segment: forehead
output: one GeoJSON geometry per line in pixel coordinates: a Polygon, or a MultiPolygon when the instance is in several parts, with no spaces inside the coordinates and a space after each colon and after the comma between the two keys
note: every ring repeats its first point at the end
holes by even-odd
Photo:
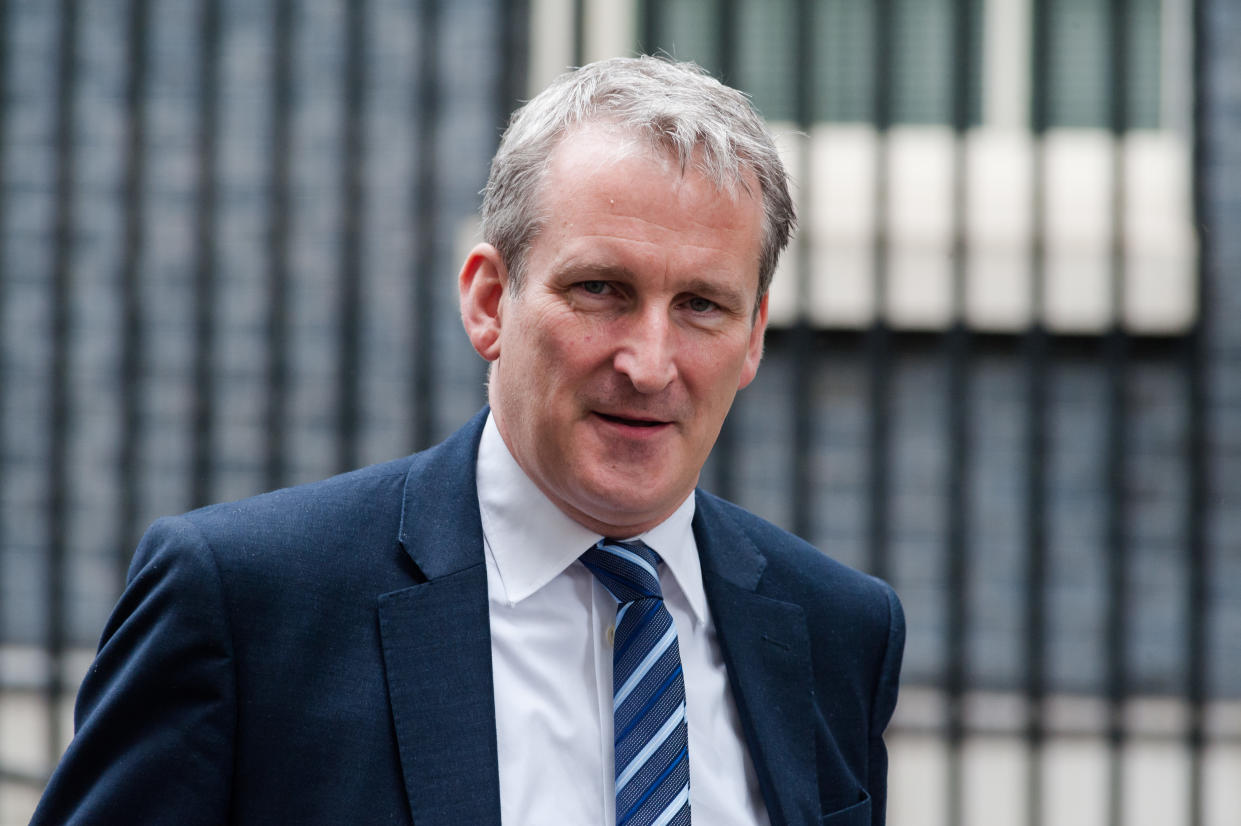
{"type": "Polygon", "coordinates": [[[738,159],[732,163],[713,154],[709,163],[702,144],[686,151],[671,138],[664,139],[606,119],[570,125],[552,147],[544,174],[551,174],[554,168],[586,155],[601,167],[627,159],[644,158],[658,163],[667,176],[700,175],[713,182],[718,193],[733,198],[739,192],[752,195],[759,192],[757,177],[747,163],[738,159]]]}
{"type": "Polygon", "coordinates": [[[566,134],[551,152],[540,188],[539,206],[544,230],[554,229],[554,224],[582,224],[588,216],[599,219],[644,219],[654,228],[724,228],[731,232],[761,231],[763,216],[756,177],[744,166],[736,183],[724,174],[719,181],[704,172],[697,154],[685,163],[670,148],[658,145],[644,136],[607,122],[580,126],[566,134]]]}

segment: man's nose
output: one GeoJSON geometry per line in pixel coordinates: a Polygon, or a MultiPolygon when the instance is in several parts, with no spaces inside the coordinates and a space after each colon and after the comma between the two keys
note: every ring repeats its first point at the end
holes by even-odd
{"type": "Polygon", "coordinates": [[[623,334],[619,347],[614,358],[614,366],[617,371],[627,376],[637,391],[644,394],[658,393],[670,385],[676,377],[677,372],[674,349],[673,331],[666,315],[660,311],[651,311],[634,318],[623,334]]]}

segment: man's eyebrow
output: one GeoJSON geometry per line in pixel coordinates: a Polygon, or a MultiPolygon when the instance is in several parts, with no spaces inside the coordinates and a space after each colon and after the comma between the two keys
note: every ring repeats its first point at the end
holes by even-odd
{"type": "Polygon", "coordinates": [[[558,276],[584,277],[591,279],[605,280],[618,279],[633,279],[633,272],[626,267],[614,264],[569,259],[555,269],[558,276]]]}

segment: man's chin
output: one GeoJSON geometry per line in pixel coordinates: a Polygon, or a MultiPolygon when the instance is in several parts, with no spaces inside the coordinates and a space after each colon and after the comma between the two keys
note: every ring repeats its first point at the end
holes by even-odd
{"type": "Polygon", "coordinates": [[[674,512],[692,492],[693,485],[676,487],[652,481],[650,477],[625,475],[584,483],[579,491],[582,495],[578,500],[578,521],[605,535],[621,538],[638,534],[660,523],[674,512]]]}

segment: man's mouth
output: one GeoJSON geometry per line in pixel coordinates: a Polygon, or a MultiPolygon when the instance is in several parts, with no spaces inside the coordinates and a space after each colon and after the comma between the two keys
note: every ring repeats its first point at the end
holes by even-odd
{"type": "Polygon", "coordinates": [[[658,420],[643,418],[633,418],[622,416],[596,412],[598,416],[606,421],[633,427],[655,427],[668,424],[669,422],[658,420]]]}

